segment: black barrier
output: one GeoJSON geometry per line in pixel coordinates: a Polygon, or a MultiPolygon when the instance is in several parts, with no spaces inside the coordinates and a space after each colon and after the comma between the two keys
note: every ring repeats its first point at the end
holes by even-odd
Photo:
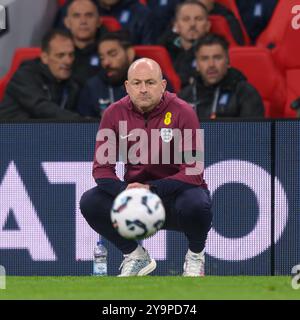
{"type": "MultiPolygon", "coordinates": [[[[212,275],[256,275],[289,274],[293,266],[300,262],[299,242],[300,174],[300,121],[218,121],[203,123],[205,138],[205,177],[212,192],[214,217],[213,227],[207,240],[206,273],[212,275]]],[[[98,127],[98,123],[1,123],[0,128],[0,265],[4,266],[8,275],[86,275],[92,272],[92,252],[98,236],[88,226],[79,211],[78,202],[82,193],[95,185],[91,175],[91,170],[95,138],[98,127]]],[[[182,273],[182,267],[187,244],[183,235],[179,233],[161,231],[144,243],[158,263],[155,275],[177,275],[182,273]]],[[[108,270],[111,275],[117,274],[122,258],[120,252],[106,242],[109,251],[108,270]]]]}

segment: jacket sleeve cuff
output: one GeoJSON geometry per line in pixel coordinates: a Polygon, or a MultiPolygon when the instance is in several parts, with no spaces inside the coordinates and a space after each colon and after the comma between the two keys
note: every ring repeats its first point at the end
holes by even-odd
{"type": "Polygon", "coordinates": [[[127,183],[119,180],[118,180],[106,178],[102,179],[97,179],[95,180],[99,189],[109,194],[114,197],[115,197],[120,193],[126,189],[127,185],[127,183]]]}

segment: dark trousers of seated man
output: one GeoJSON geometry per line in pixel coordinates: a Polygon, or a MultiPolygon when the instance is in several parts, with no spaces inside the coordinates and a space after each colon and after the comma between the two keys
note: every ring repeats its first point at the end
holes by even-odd
{"type": "MultiPolygon", "coordinates": [[[[180,231],[184,233],[188,240],[189,249],[195,253],[199,253],[204,249],[207,235],[211,227],[212,218],[211,205],[211,198],[208,190],[199,187],[195,187],[181,192],[175,195],[162,199],[166,213],[166,218],[165,223],[162,229],[180,231]]],[[[110,213],[114,199],[112,196],[96,187],[94,187],[83,194],[80,201],[81,212],[88,223],[96,232],[114,244],[124,254],[128,254],[134,251],[137,247],[138,243],[133,240],[129,240],[122,237],[118,234],[117,230],[113,228],[110,217],[110,213]]]]}

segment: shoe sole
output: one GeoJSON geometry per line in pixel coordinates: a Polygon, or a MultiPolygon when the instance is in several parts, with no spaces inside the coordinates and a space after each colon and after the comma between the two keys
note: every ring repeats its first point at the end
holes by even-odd
{"type": "Polygon", "coordinates": [[[137,274],[137,276],[144,276],[150,273],[155,270],[157,265],[155,260],[153,259],[151,259],[151,262],[144,268],[140,270],[137,274]]]}

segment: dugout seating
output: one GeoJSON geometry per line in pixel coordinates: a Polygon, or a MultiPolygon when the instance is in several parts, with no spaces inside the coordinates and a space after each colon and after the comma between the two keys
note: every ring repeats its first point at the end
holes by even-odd
{"type": "Polygon", "coordinates": [[[100,20],[107,29],[109,32],[113,32],[121,30],[122,26],[121,25],[117,19],[111,16],[102,16],[101,15],[100,20]]]}
{"type": "Polygon", "coordinates": [[[135,45],[134,48],[137,56],[150,58],[156,61],[161,67],[163,73],[167,76],[173,87],[175,92],[180,92],[181,82],[179,77],[174,69],[170,56],[167,50],[163,46],[153,45],[135,45]]]}
{"type": "MultiPolygon", "coordinates": [[[[174,88],[175,92],[179,92],[181,84],[180,79],[176,73],[171,62],[169,54],[165,48],[160,46],[136,45],[134,48],[137,56],[142,57],[147,57],[157,61],[160,65],[164,74],[166,75],[174,88]]],[[[2,100],[6,86],[11,78],[22,62],[26,60],[33,59],[39,56],[41,52],[41,48],[18,48],[15,52],[12,61],[11,66],[9,70],[5,76],[0,80],[0,100],[2,100]]]]}
{"type": "Polygon", "coordinates": [[[292,17],[293,19],[292,9],[295,5],[299,5],[299,0],[279,0],[277,6],[276,6],[271,19],[268,24],[266,28],[259,36],[257,40],[257,46],[264,47],[271,49],[276,48],[282,41],[289,25],[291,25],[292,17]]]}
{"type": "Polygon", "coordinates": [[[2,100],[4,93],[6,87],[11,78],[18,68],[23,61],[33,59],[40,56],[41,50],[40,48],[17,48],[12,59],[11,65],[9,70],[1,80],[0,78],[0,101],[2,100]]]}
{"type": "Polygon", "coordinates": [[[299,57],[300,47],[300,29],[294,29],[292,23],[295,13],[293,13],[293,7],[300,4],[298,0],[290,0],[288,1],[280,0],[276,8],[268,26],[260,36],[257,42],[257,46],[269,48],[276,65],[279,67],[286,80],[287,92],[287,97],[284,112],[284,117],[296,117],[296,111],[290,108],[291,103],[297,98],[300,97],[300,61],[299,57]]]}
{"type": "Polygon", "coordinates": [[[281,68],[286,80],[287,90],[287,98],[284,115],[286,117],[296,117],[296,111],[290,108],[290,104],[297,98],[300,97],[300,61],[299,57],[300,47],[300,30],[293,29],[291,25],[289,25],[283,38],[281,42],[277,47],[272,50],[272,53],[274,60],[281,68]]]}
{"type": "Polygon", "coordinates": [[[266,48],[248,47],[235,47],[229,49],[230,60],[230,64],[244,73],[248,80],[259,92],[263,100],[265,108],[265,116],[269,118],[274,118],[283,117],[284,113],[284,108],[286,101],[286,87],[284,78],[278,69],[275,65],[270,52],[266,48]]]}
{"type": "MultiPolygon", "coordinates": [[[[59,6],[63,6],[66,2],[68,0],[57,0],[57,1],[59,5],[59,6]]],[[[147,0],[139,0],[140,3],[144,5],[147,5],[147,0]]]]}
{"type": "Polygon", "coordinates": [[[228,23],[224,16],[217,15],[211,15],[210,14],[209,19],[211,23],[211,27],[210,32],[220,35],[226,38],[229,43],[230,46],[238,46],[238,45],[234,38],[232,34],[228,23]]]}
{"type": "Polygon", "coordinates": [[[245,27],[240,15],[238,8],[235,2],[235,0],[217,0],[215,1],[223,5],[232,11],[235,16],[238,20],[241,26],[245,41],[245,45],[250,45],[251,43],[251,41],[245,27]]]}

